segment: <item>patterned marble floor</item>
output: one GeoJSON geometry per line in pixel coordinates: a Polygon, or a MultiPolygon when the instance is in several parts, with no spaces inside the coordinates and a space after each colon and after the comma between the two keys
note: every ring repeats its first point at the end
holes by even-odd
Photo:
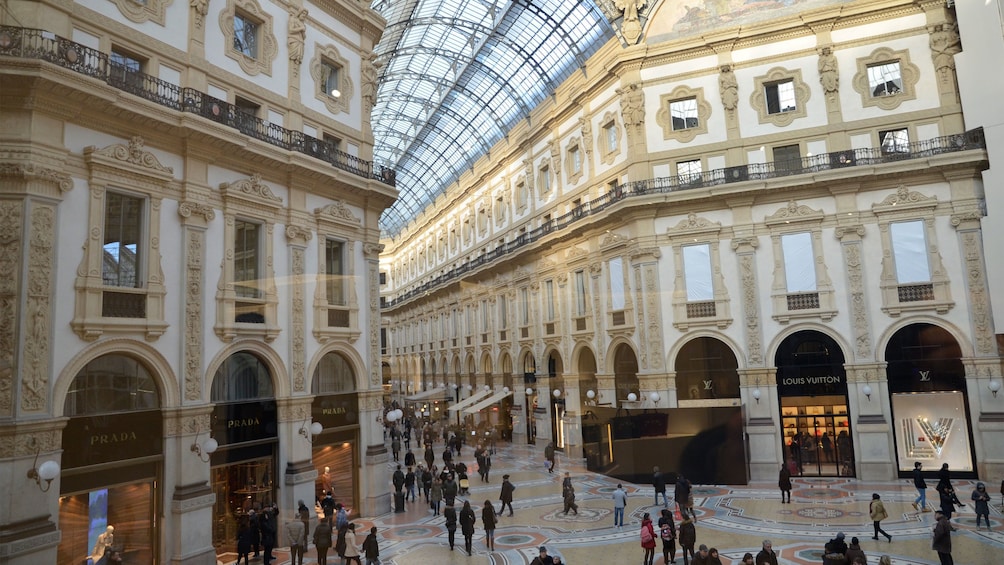
{"type": "MultiPolygon", "coordinates": [[[[357,519],[357,531],[366,532],[374,525],[379,528],[381,559],[384,565],[478,563],[526,565],[537,555],[537,546],[546,545],[553,556],[559,553],[567,564],[615,564],[640,562],[642,558],[638,532],[645,511],[656,517],[661,507],[655,506],[651,486],[624,484],[629,496],[624,528],[614,528],[611,493],[619,481],[586,471],[581,465],[571,465],[559,454],[557,473],[548,474],[543,465],[543,449],[532,446],[504,446],[494,458],[490,483],[482,483],[472,471],[470,500],[478,519],[472,557],[463,552],[463,539],[458,530],[458,549],[449,550],[442,516],[434,516],[425,502],[406,503],[406,512],[357,519]],[[486,499],[497,505],[502,474],[509,474],[516,487],[513,518],[503,517],[496,531],[496,552],[487,552],[479,512],[486,499]],[[569,471],[577,488],[578,515],[563,516],[560,484],[564,471],[569,471]]],[[[869,482],[850,479],[793,479],[792,504],[781,504],[779,493],[774,483],[755,483],[745,487],[694,486],[697,517],[697,543],[719,548],[723,564],[737,564],[745,552],[757,553],[763,539],[770,539],[782,565],[819,565],[823,544],[839,531],[858,537],[871,565],[888,553],[894,565],[937,565],[937,554],[930,549],[934,512],[918,513],[911,504],[917,494],[909,481],[869,482]],[[893,537],[893,542],[873,541],[867,506],[874,491],[880,493],[890,515],[882,525],[893,537]]],[[[975,516],[970,503],[954,516],[953,555],[957,565],[986,565],[1004,563],[1004,519],[998,499],[991,508],[992,531],[975,530],[975,516]]],[[[952,481],[965,503],[974,488],[974,481],[952,481]]],[[[466,447],[460,459],[474,467],[473,449],[466,447]]],[[[289,563],[288,553],[280,551],[278,565],[289,563]]],[[[304,563],[316,563],[312,547],[304,563]]],[[[933,488],[928,491],[928,504],[937,499],[933,488]]],[[[656,556],[656,565],[663,565],[660,544],[656,556]]],[[[684,563],[678,552],[677,563],[684,563]]]]}

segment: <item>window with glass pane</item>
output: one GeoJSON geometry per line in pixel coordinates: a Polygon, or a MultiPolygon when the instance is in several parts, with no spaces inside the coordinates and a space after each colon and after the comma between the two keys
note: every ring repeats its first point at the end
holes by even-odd
{"type": "Polygon", "coordinates": [[[573,173],[581,172],[582,166],[581,151],[577,145],[570,149],[572,161],[572,169],[573,173]]]}
{"type": "Polygon", "coordinates": [[[322,357],[315,370],[312,380],[312,393],[317,394],[334,394],[355,392],[356,387],[354,370],[348,360],[340,354],[335,352],[329,352],[322,357]]]}
{"type": "Polygon", "coordinates": [[[611,308],[616,311],[625,309],[625,294],[623,274],[623,264],[621,258],[617,257],[610,260],[608,265],[610,278],[611,308]]]}
{"type": "Polygon", "coordinates": [[[540,177],[539,181],[540,189],[541,193],[544,194],[548,193],[550,189],[550,182],[549,167],[545,166],[540,169],[540,177]]]}
{"type": "Polygon", "coordinates": [[[481,300],[481,314],[482,322],[481,326],[482,328],[481,332],[487,332],[489,329],[489,319],[488,302],[485,300],[481,300]]]}
{"type": "Polygon", "coordinates": [[[322,65],[322,72],[323,80],[321,86],[323,94],[333,97],[338,97],[341,93],[340,81],[341,71],[341,66],[323,60],[322,65]]]}
{"type": "Polygon", "coordinates": [[[142,250],[140,245],[143,229],[143,199],[114,192],[106,192],[103,255],[103,283],[108,286],[138,288],[142,286],[139,271],[141,267],[142,250]]]}
{"type": "Polygon", "coordinates": [[[231,402],[274,397],[272,378],[268,367],[263,361],[253,354],[246,352],[240,352],[230,355],[218,368],[212,382],[211,402],[231,402]]]}
{"type": "Polygon", "coordinates": [[[775,114],[797,110],[794,85],[792,79],[764,85],[768,114],[775,114]]]}
{"type": "Polygon", "coordinates": [[[586,292],[586,276],[584,271],[578,271],[575,273],[576,293],[576,314],[579,316],[585,316],[587,299],[586,292]]]}
{"type": "Polygon", "coordinates": [[[882,131],[879,134],[881,145],[881,150],[883,154],[909,153],[909,134],[906,128],[892,130],[882,131]]]}
{"type": "Polygon", "coordinates": [[[330,305],[345,306],[345,296],[344,283],[345,279],[344,264],[344,243],[339,241],[327,240],[325,247],[325,264],[326,284],[328,303],[330,305]]]}
{"type": "Polygon", "coordinates": [[[545,282],[546,303],[547,309],[547,320],[554,320],[556,317],[555,292],[554,283],[551,279],[545,282]]]}
{"type": "Polygon", "coordinates": [[[782,146],[773,148],[773,156],[775,169],[784,170],[800,170],[802,165],[801,160],[800,146],[796,144],[792,145],[782,146]]]}
{"type": "Polygon", "coordinates": [[[681,183],[685,183],[694,182],[700,180],[702,171],[701,161],[699,160],[694,160],[679,162],[677,164],[677,174],[681,183]]]}
{"type": "Polygon", "coordinates": [[[529,324],[529,291],[526,287],[520,289],[520,301],[521,325],[525,326],[529,324]]]}
{"type": "Polygon", "coordinates": [[[159,392],[154,380],[143,364],[132,358],[115,354],[109,354],[97,358],[91,361],[76,375],[67,392],[64,404],[64,416],[78,416],[154,409],[160,406],[159,392]]]}
{"type": "Polygon", "coordinates": [[[245,298],[260,298],[259,281],[259,242],[260,224],[241,220],[235,220],[234,268],[235,290],[238,297],[245,298]]]}
{"type": "Polygon", "coordinates": [[[117,71],[120,76],[127,75],[131,73],[140,73],[142,69],[143,63],[137,58],[129,54],[123,52],[113,47],[109,58],[109,62],[113,71],[117,71]]]}
{"type": "Polygon", "coordinates": [[[918,221],[898,222],[890,224],[890,232],[896,269],[897,281],[902,284],[931,281],[924,225],[924,221],[918,221]]]}
{"type": "Polygon", "coordinates": [[[710,244],[684,246],[682,250],[687,301],[708,301],[714,299],[710,250],[710,244]]]}
{"type": "Polygon", "coordinates": [[[604,131],[608,152],[613,152],[617,150],[618,146],[618,140],[617,129],[613,121],[610,121],[604,127],[604,131]]]}
{"type": "Polygon", "coordinates": [[[877,97],[897,94],[903,91],[903,85],[899,61],[898,61],[869,66],[867,69],[870,90],[873,97],[877,97]]]}
{"type": "Polygon", "coordinates": [[[257,58],[258,54],[258,34],[259,24],[241,12],[236,12],[234,18],[234,49],[247,56],[253,58],[257,58]]]}
{"type": "Polygon", "coordinates": [[[781,242],[788,293],[805,292],[815,292],[817,288],[815,268],[815,259],[810,232],[782,235],[781,242]]]}
{"type": "Polygon", "coordinates": [[[670,102],[670,113],[673,131],[683,130],[698,127],[699,123],[697,102],[696,98],[689,98],[687,99],[674,101],[670,102]]]}
{"type": "Polygon", "coordinates": [[[508,313],[507,298],[504,294],[497,297],[499,311],[498,313],[500,330],[506,330],[508,326],[508,313]]]}

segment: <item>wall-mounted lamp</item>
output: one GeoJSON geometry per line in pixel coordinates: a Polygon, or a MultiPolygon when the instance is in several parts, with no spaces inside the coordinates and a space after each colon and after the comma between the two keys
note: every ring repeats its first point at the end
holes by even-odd
{"type": "Polygon", "coordinates": [[[637,393],[632,392],[627,395],[627,401],[632,402],[636,402],[638,399],[637,393]]]}
{"type": "Polygon", "coordinates": [[[59,476],[60,471],[60,467],[57,462],[50,460],[44,462],[38,466],[38,458],[41,447],[36,447],[36,454],[32,467],[27,473],[27,477],[34,480],[42,492],[48,492],[54,479],[59,476]],[[42,481],[46,481],[43,489],[42,481]]]}
{"type": "Polygon", "coordinates": [[[510,392],[510,391],[509,387],[505,386],[504,386],[502,390],[503,393],[505,394],[509,394],[510,392]]]}
{"type": "Polygon", "coordinates": [[[453,390],[456,390],[458,387],[459,386],[455,383],[452,383],[451,386],[453,390]]]}
{"type": "Polygon", "coordinates": [[[756,402],[758,404],[761,397],[761,393],[759,388],[752,390],[752,396],[756,402]]]}
{"type": "Polygon", "coordinates": [[[862,392],[866,397],[869,402],[870,402],[872,393],[872,389],[870,385],[866,383],[862,388],[862,392]]]}
{"type": "Polygon", "coordinates": [[[589,400],[594,400],[596,396],[596,395],[595,391],[591,390],[587,390],[586,395],[589,400]]]}
{"type": "Polygon", "coordinates": [[[556,399],[561,397],[562,393],[563,392],[559,389],[556,389],[551,392],[556,399]]]}
{"type": "Polygon", "coordinates": [[[988,389],[993,395],[996,398],[998,392],[1001,388],[1001,381],[997,379],[991,379],[988,384],[988,389]]]}
{"type": "Polygon", "coordinates": [[[661,397],[659,393],[654,391],[649,394],[649,398],[653,404],[658,404],[661,399],[661,397]]]}
{"type": "Polygon", "coordinates": [[[466,390],[470,392],[473,388],[473,386],[469,384],[467,385],[466,386],[466,390]]]}
{"type": "Polygon", "coordinates": [[[532,396],[534,392],[534,390],[533,389],[528,387],[528,388],[525,389],[525,394],[528,396],[532,396]]]}
{"type": "Polygon", "coordinates": [[[306,420],[299,430],[299,434],[312,443],[314,437],[320,434],[323,430],[323,426],[318,422],[313,422],[308,425],[307,422],[310,420],[306,420]]]}
{"type": "Polygon", "coordinates": [[[210,436],[201,445],[198,441],[198,437],[201,432],[198,432],[194,442],[190,447],[190,451],[194,453],[204,462],[209,462],[210,456],[218,449],[218,442],[210,436]]]}
{"type": "Polygon", "coordinates": [[[488,385],[484,385],[483,388],[484,392],[485,390],[486,392],[491,390],[491,387],[488,385]]]}

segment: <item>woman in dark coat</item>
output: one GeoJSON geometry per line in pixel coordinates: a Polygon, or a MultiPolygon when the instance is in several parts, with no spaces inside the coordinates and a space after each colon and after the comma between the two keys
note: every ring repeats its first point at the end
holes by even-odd
{"type": "Polygon", "coordinates": [[[326,565],[326,556],[328,551],[332,544],[332,527],[329,518],[323,518],[318,523],[313,533],[313,542],[316,547],[318,565],[326,565]]]}
{"type": "Polygon", "coordinates": [[[237,552],[238,556],[236,564],[239,565],[242,557],[245,565],[248,565],[250,550],[251,552],[251,530],[249,517],[246,515],[240,518],[237,535],[237,552]]]}
{"type": "Polygon", "coordinates": [[[337,537],[335,545],[335,551],[344,564],[345,554],[347,544],[346,537],[348,534],[348,526],[344,525],[338,529],[337,537]]]}
{"type": "Polygon", "coordinates": [[[465,501],[464,503],[459,517],[462,533],[465,539],[465,548],[468,554],[472,556],[472,539],[476,518],[469,501],[465,501]]]}
{"type": "Polygon", "coordinates": [[[490,500],[486,500],[482,512],[482,520],[486,535],[485,541],[489,551],[494,551],[494,535],[496,527],[497,519],[493,504],[490,500]]]}
{"type": "Polygon", "coordinates": [[[261,534],[261,538],[263,549],[263,564],[268,565],[273,558],[272,551],[275,546],[276,536],[276,526],[277,516],[273,514],[271,510],[267,508],[261,512],[259,519],[261,534]]]}
{"type": "Polygon", "coordinates": [[[696,528],[693,522],[686,513],[681,513],[681,521],[678,528],[679,534],[679,542],[683,555],[685,565],[694,559],[694,548],[696,541],[696,528]]]}
{"type": "Polygon", "coordinates": [[[792,488],[791,477],[790,471],[786,465],[782,465],[779,474],[779,489],[781,490],[782,498],[782,503],[790,503],[790,496],[792,488]]]}

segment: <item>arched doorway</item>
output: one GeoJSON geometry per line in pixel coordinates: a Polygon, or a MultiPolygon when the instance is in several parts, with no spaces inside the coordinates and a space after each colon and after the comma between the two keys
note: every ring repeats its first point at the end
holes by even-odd
{"type": "Polygon", "coordinates": [[[259,509],[277,500],[277,407],[271,370],[264,360],[249,351],[239,351],[227,357],[216,371],[212,384],[211,401],[215,404],[211,428],[220,448],[211,455],[211,483],[216,496],[213,519],[213,542],[218,554],[235,552],[237,527],[241,517],[253,508],[259,509]]]}
{"type": "Polygon", "coordinates": [[[689,404],[700,404],[707,405],[708,401],[720,400],[724,403],[731,404],[740,397],[740,384],[737,370],[738,362],[732,349],[721,340],[711,337],[698,337],[687,342],[680,350],[675,363],[677,395],[680,407],[685,407],[689,404]]]}
{"type": "Polygon", "coordinates": [[[597,368],[595,355],[591,349],[585,347],[580,351],[577,366],[577,371],[579,378],[579,383],[580,405],[585,406],[595,403],[597,392],[598,382],[596,378],[596,372],[597,368]],[[592,391],[592,399],[588,394],[592,391]]]}
{"type": "Polygon", "coordinates": [[[552,393],[549,398],[551,435],[553,439],[555,448],[563,451],[565,447],[565,427],[564,418],[566,403],[564,394],[563,363],[559,353],[553,349],[548,356],[548,382],[552,393]]]}
{"type": "Polygon", "coordinates": [[[350,361],[338,352],[329,352],[322,357],[315,368],[311,382],[311,390],[315,397],[312,404],[312,419],[322,425],[322,433],[315,438],[312,447],[312,459],[314,467],[319,473],[314,494],[320,499],[325,492],[332,492],[333,498],[344,506],[351,515],[359,506],[356,471],[360,467],[358,395],[356,391],[356,374],[350,361]]]}
{"type": "Polygon", "coordinates": [[[628,395],[633,393],[637,395],[639,392],[639,381],[637,376],[638,368],[637,358],[634,351],[629,345],[623,343],[617,346],[614,356],[615,393],[616,397],[616,401],[618,405],[628,399],[628,395]]]}
{"type": "Polygon", "coordinates": [[[780,345],[775,357],[777,369],[777,387],[781,410],[783,452],[787,461],[793,461],[802,476],[854,476],[854,462],[847,394],[847,383],[842,349],[832,337],[814,330],[803,330],[788,336],[780,345]]]}
{"type": "Polygon", "coordinates": [[[60,480],[59,521],[61,537],[57,552],[59,563],[74,563],[91,554],[98,536],[109,526],[114,526],[116,540],[129,540],[128,545],[122,546],[124,560],[138,563],[159,563],[157,517],[161,515],[159,486],[163,473],[163,430],[160,392],[152,375],[144,364],[129,356],[118,354],[107,354],[90,361],[75,377],[66,395],[63,414],[69,421],[62,435],[62,471],[60,480]]]}
{"type": "Polygon", "coordinates": [[[891,338],[885,349],[886,368],[897,457],[897,468],[901,476],[909,476],[915,462],[921,461],[926,469],[937,469],[947,462],[954,475],[976,478],[974,451],[969,423],[969,406],[961,347],[955,338],[944,328],[928,323],[915,323],[901,328],[891,338]]]}

